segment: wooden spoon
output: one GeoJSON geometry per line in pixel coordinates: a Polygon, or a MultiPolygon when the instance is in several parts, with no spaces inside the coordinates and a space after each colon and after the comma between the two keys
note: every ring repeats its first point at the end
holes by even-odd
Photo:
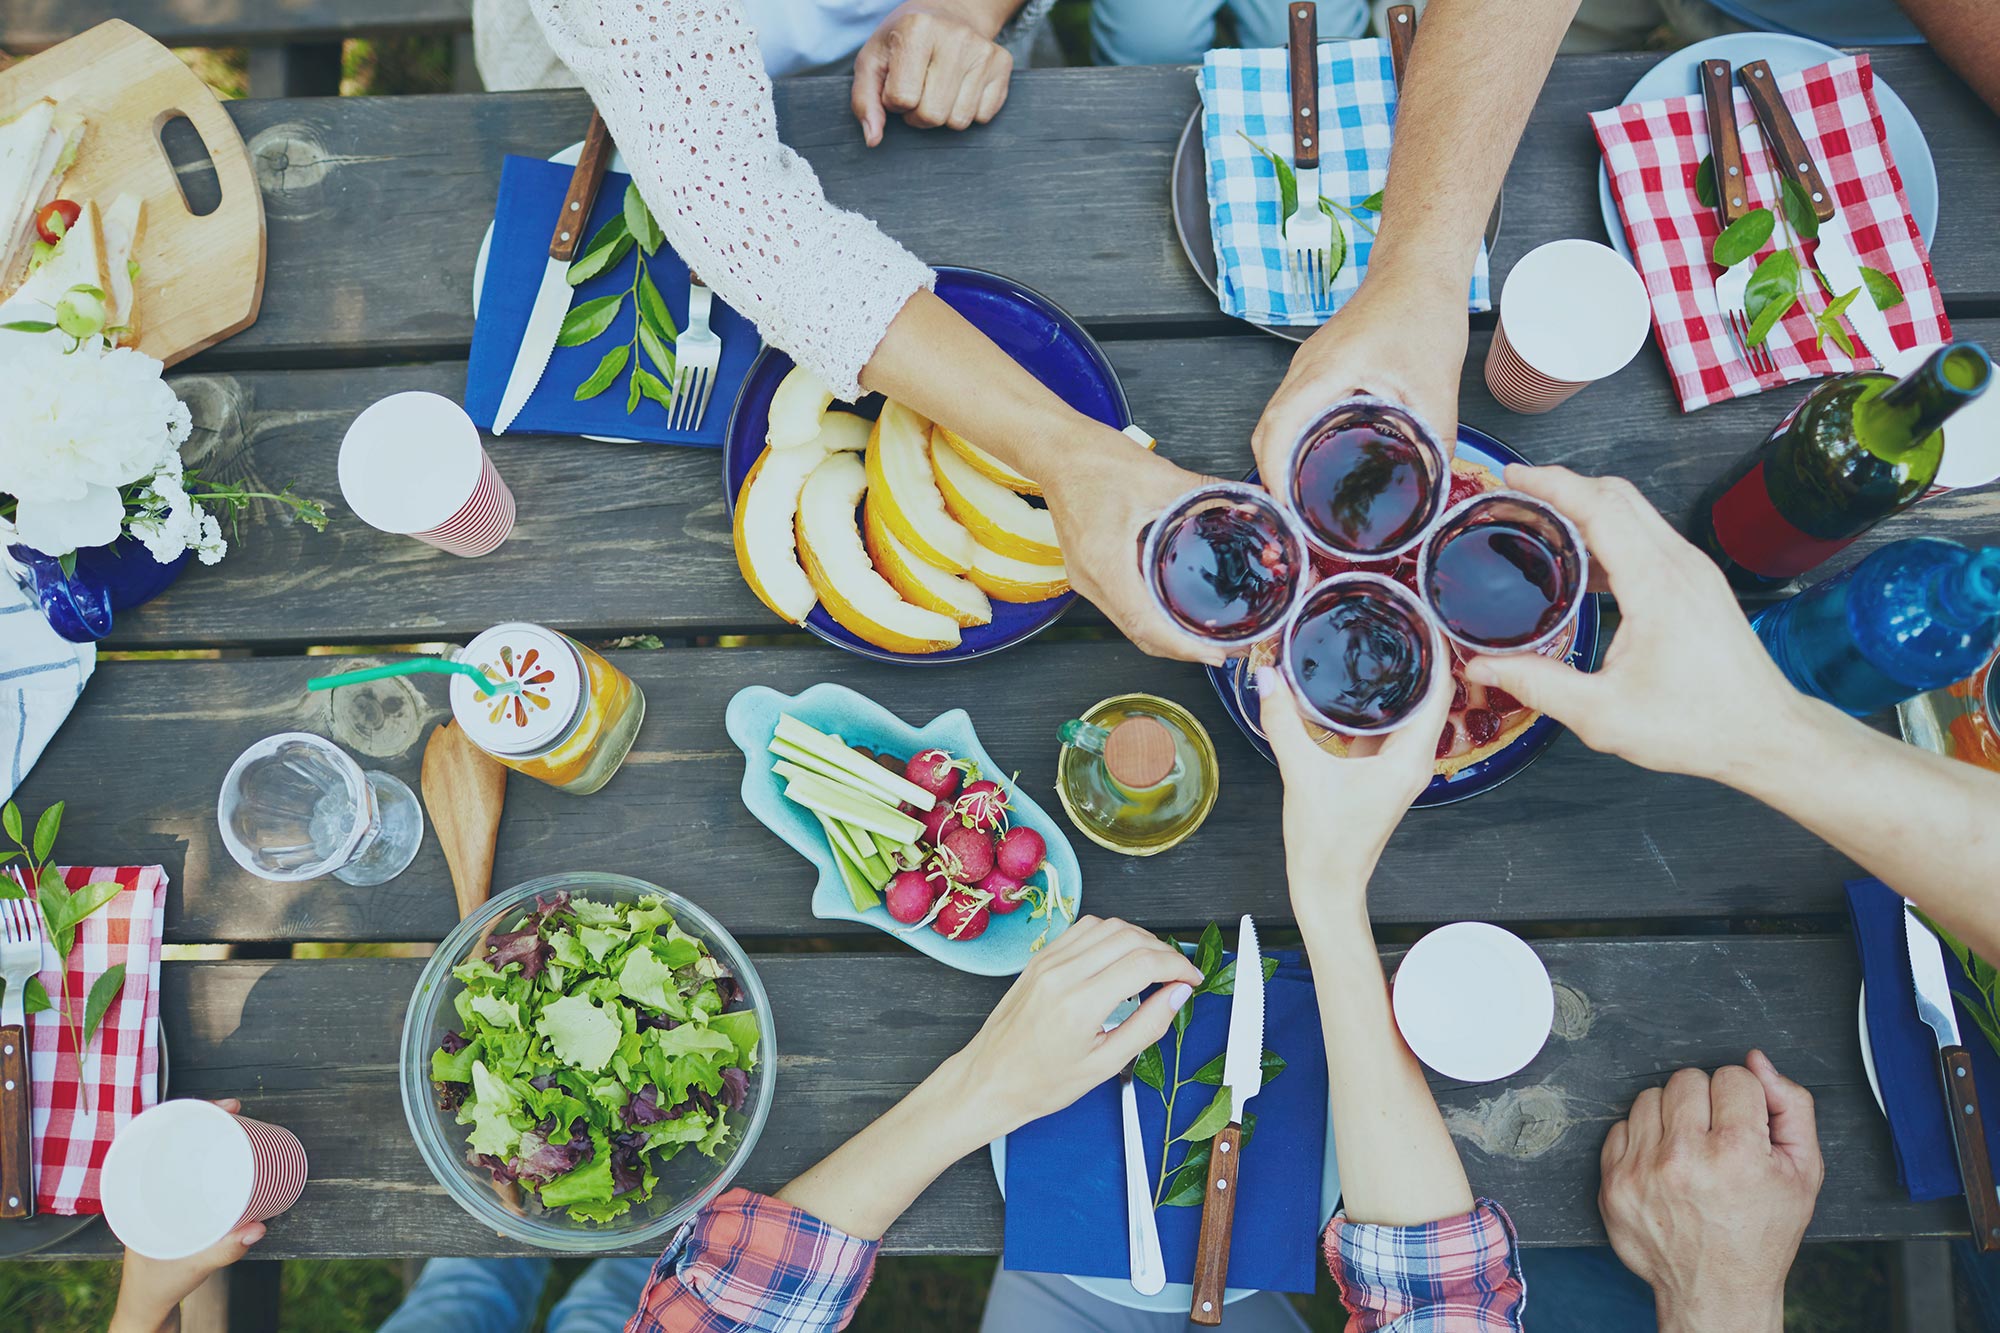
{"type": "Polygon", "coordinates": [[[446,857],[461,920],[485,904],[490,894],[496,841],[504,802],[507,769],[473,743],[452,722],[435,727],[425,749],[421,774],[422,797],[446,857]]]}

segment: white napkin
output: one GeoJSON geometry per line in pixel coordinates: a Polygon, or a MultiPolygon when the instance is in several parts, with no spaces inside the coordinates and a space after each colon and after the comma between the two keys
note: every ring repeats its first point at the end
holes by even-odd
{"type": "Polygon", "coordinates": [[[77,701],[95,666],[96,645],[70,643],[55,633],[37,605],[12,577],[13,567],[0,548],[0,801],[10,799],[77,701]]]}

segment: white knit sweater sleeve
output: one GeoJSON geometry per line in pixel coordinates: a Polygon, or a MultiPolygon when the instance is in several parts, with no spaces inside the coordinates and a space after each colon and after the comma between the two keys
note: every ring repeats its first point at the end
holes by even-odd
{"type": "Polygon", "coordinates": [[[936,281],[930,269],[866,218],[828,204],[812,167],[778,140],[772,95],[753,30],[735,0],[531,0],[554,51],[588,90],[670,245],[725,301],[756,323],[765,340],[822,376],[838,397],[860,398],[859,375],[909,296],[936,281]]]}

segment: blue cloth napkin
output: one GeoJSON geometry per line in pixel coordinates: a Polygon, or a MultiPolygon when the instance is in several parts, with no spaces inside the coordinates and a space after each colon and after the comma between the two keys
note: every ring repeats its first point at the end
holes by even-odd
{"type": "MultiPolygon", "coordinates": [[[[1876,879],[1851,880],[1846,887],[1866,985],[1866,1017],[1876,1073],[1887,1117],[1899,1179],[1913,1200],[1922,1201],[1963,1195],[1954,1144],[1943,1093],[1934,1032],[1918,1017],[1902,922],[1903,898],[1876,879]]],[[[1976,1084],[1990,1096],[2000,1096],[2000,1059],[1962,1001],[1955,1006],[1963,1046],[1969,1051],[1976,1084]]],[[[1949,948],[1944,949],[1945,974],[1955,993],[1978,995],[1949,948]]],[[[2000,1116],[1987,1119],[1988,1150],[2000,1161],[2000,1116]]]]}
{"type": "MultiPolygon", "coordinates": [[[[1311,326],[1323,323],[1328,313],[1287,290],[1279,178],[1275,168],[1244,139],[1245,135],[1290,162],[1293,155],[1287,52],[1281,49],[1219,49],[1208,52],[1199,75],[1211,229],[1217,264],[1220,309],[1226,314],[1264,324],[1311,326]]],[[[1322,196],[1353,209],[1386,183],[1397,94],[1388,44],[1379,38],[1318,45],[1321,139],[1320,182],[1322,196]]],[[[1372,247],[1372,235],[1336,211],[1332,222],[1348,236],[1349,252],[1332,285],[1329,309],[1338,310],[1360,285],[1372,247]]],[[[1482,240],[1469,293],[1469,310],[1491,309],[1488,256],[1482,240]]],[[[1360,217],[1371,226],[1379,225],[1379,215],[1363,212],[1360,217]]]]}
{"type": "MultiPolygon", "coordinates": [[[[1313,1292],[1319,1275],[1320,1185],[1327,1133],[1328,1097],[1322,1033],[1310,974],[1293,955],[1279,955],[1281,968],[1267,985],[1265,1046],[1287,1062],[1247,1105],[1256,1129],[1242,1156],[1228,1280],[1229,1286],[1292,1292],[1313,1292]]],[[[1004,1263],[1008,1269],[1129,1279],[1120,1094],[1114,1078],[1065,1109],[1007,1135],[1004,1263]]],[[[1181,1077],[1187,1078],[1226,1049],[1231,998],[1206,994],[1195,998],[1181,1053],[1181,1077]]],[[[1198,1205],[1159,1208],[1157,1216],[1168,1281],[1186,1283],[1192,1279],[1202,1208],[1198,1205]]],[[[1151,1182],[1158,1187],[1165,1108],[1160,1092],[1135,1082],[1151,1182]]],[[[1177,1134],[1194,1121],[1219,1089],[1191,1082],[1176,1097],[1173,1126],[1177,1134]]],[[[1170,1086],[1175,1069],[1172,1029],[1159,1045],[1170,1086]]],[[[1169,1168],[1179,1165],[1187,1145],[1173,1145],[1169,1168]]]]}
{"type": "MultiPolygon", "coordinates": [[[[579,347],[557,347],[537,387],[510,428],[510,433],[585,434],[663,443],[721,447],[736,395],[762,344],[754,325],[718,299],[712,305],[711,327],[722,340],[721,358],[701,429],[692,432],[667,429],[668,410],[645,398],[629,416],[625,410],[632,361],[608,390],[587,402],[574,401],[574,390],[588,379],[607,351],[633,340],[637,301],[628,301],[613,324],[595,340],[579,347]]],[[[465,407],[481,429],[491,429],[544,273],[551,236],[572,174],[572,167],[511,154],[504,160],[489,254],[469,361],[465,407]]],[[[686,324],[689,268],[664,244],[645,262],[678,328],[686,324]]],[[[623,261],[575,288],[571,304],[628,291],[636,280],[637,246],[623,261]]],[[[630,177],[607,171],[588,223],[584,243],[620,212],[630,177]]]]}

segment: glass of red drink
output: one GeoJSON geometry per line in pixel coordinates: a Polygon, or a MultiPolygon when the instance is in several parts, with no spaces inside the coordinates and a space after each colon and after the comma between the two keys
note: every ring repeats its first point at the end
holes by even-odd
{"type": "Polygon", "coordinates": [[[1148,531],[1141,558],[1143,575],[1158,607],[1181,630],[1207,643],[1235,647],[1255,642],[1275,632],[1295,605],[1308,573],[1309,553],[1299,529],[1265,489],[1245,483],[1222,482],[1203,486],[1178,499],[1148,531]]]}
{"type": "Polygon", "coordinates": [[[1384,575],[1352,571],[1331,576],[1308,591],[1288,620],[1282,638],[1280,669],[1308,716],[1332,730],[1351,736],[1380,735],[1403,726],[1421,706],[1436,671],[1447,668],[1446,647],[1428,610],[1408,588],[1384,575]]]}
{"type": "Polygon", "coordinates": [[[1501,490],[1470,497],[1448,511],[1418,555],[1418,584],[1424,602],[1449,638],[1473,652],[1490,654],[1538,651],[1553,641],[1577,615],[1588,583],[1588,556],[1579,532],[1564,515],[1540,500],[1520,492],[1501,490]]]}
{"type": "Polygon", "coordinates": [[[1450,462],[1431,430],[1406,408],[1372,396],[1358,396],[1334,405],[1303,431],[1291,451],[1279,492],[1315,549],[1343,559],[1371,561],[1393,557],[1415,546],[1433,526],[1446,506],[1450,477],[1450,462]]]}

